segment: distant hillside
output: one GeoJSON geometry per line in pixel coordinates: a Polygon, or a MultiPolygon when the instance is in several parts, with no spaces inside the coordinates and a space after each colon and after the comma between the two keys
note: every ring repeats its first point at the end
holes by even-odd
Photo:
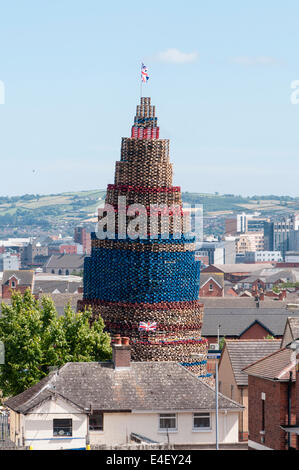
{"type": "MultiPolygon", "coordinates": [[[[27,194],[22,196],[6,197],[0,197],[0,237],[45,231],[60,231],[64,233],[72,233],[73,227],[80,223],[89,224],[94,224],[97,207],[104,204],[105,190],[92,190],[88,191],[71,192],[58,194],[40,195],[27,194]]],[[[183,192],[183,201],[192,204],[202,204],[206,216],[220,215],[225,216],[233,213],[258,211],[266,215],[281,212],[299,211],[299,198],[292,198],[288,196],[279,197],[274,195],[264,196],[243,197],[230,194],[206,194],[183,192]]]]}

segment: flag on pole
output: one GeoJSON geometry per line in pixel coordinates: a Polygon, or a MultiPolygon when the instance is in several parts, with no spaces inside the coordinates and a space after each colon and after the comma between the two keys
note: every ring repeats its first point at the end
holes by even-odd
{"type": "Polygon", "coordinates": [[[140,322],[139,325],[139,330],[148,331],[155,331],[157,326],[157,322],[140,322]]]}
{"type": "Polygon", "coordinates": [[[143,83],[146,83],[149,78],[147,67],[142,63],[141,70],[141,79],[143,83]]]}

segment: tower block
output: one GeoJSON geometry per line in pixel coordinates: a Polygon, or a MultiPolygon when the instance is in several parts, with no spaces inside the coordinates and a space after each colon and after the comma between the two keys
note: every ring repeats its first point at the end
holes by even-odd
{"type": "Polygon", "coordinates": [[[114,184],[108,185],[104,209],[99,211],[99,223],[112,211],[115,221],[115,233],[104,238],[95,233],[91,234],[92,251],[91,256],[85,258],[84,273],[84,291],[83,300],[78,303],[78,310],[91,306],[94,320],[100,313],[104,321],[106,329],[111,335],[118,334],[129,337],[132,350],[132,359],[136,361],[178,361],[200,376],[206,376],[206,363],[207,341],[201,337],[203,306],[198,300],[199,294],[200,262],[195,260],[195,237],[190,235],[184,214],[180,187],[172,185],[172,165],[169,159],[169,140],[159,138],[159,129],[155,112],[155,107],[151,105],[150,98],[143,97],[138,105],[130,138],[122,138],[121,149],[121,158],[116,163],[114,184]],[[133,237],[129,234],[130,224],[136,216],[125,209],[133,204],[142,204],[144,208],[143,218],[146,237],[133,237]],[[156,221],[153,225],[151,215],[156,210],[154,205],[158,205],[156,221]],[[120,195],[126,204],[120,210],[119,201],[120,195]],[[123,231],[123,222],[127,231],[123,231]]]}

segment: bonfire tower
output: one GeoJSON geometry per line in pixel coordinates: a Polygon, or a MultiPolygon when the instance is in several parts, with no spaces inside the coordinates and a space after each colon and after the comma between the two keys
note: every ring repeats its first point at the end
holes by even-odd
{"type": "MultiPolygon", "coordinates": [[[[90,257],[85,258],[84,275],[84,293],[83,300],[79,301],[78,308],[82,309],[91,305],[94,319],[100,313],[105,323],[106,329],[112,336],[119,334],[130,338],[133,361],[177,361],[182,363],[200,376],[206,377],[206,363],[207,341],[201,338],[203,307],[198,299],[199,293],[200,262],[195,260],[195,237],[186,234],[180,187],[172,186],[172,165],[169,160],[169,140],[159,138],[159,129],[155,112],[155,107],[151,105],[150,98],[142,97],[134,121],[130,138],[122,138],[120,161],[116,161],[115,182],[108,185],[104,209],[99,211],[99,220],[106,216],[112,205],[115,218],[115,235],[107,233],[108,238],[100,239],[97,233],[92,233],[92,249],[90,257]],[[132,239],[129,235],[120,234],[120,221],[119,196],[125,197],[125,207],[134,204],[142,204],[145,208],[146,224],[148,239],[132,239]],[[154,204],[167,208],[167,225],[164,212],[160,210],[154,230],[150,222],[149,213],[154,204]],[[165,232],[168,228],[168,235],[165,239],[165,232]]],[[[133,217],[125,213],[125,223],[128,227],[133,217]]]]}

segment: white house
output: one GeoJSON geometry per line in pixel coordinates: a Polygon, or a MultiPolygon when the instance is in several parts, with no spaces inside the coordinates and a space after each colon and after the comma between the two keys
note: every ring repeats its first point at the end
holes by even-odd
{"type": "MultiPolygon", "coordinates": [[[[26,391],[7,400],[6,404],[11,410],[10,426],[11,438],[16,444],[30,446],[34,449],[76,449],[85,448],[86,444],[111,446],[129,443],[133,433],[155,442],[186,445],[207,444],[215,444],[215,392],[211,387],[181,365],[173,362],[130,362],[130,346],[125,344],[113,345],[113,362],[103,363],[68,363],[26,391]]],[[[219,443],[238,443],[238,414],[243,409],[241,405],[219,394],[219,443]]]]}

